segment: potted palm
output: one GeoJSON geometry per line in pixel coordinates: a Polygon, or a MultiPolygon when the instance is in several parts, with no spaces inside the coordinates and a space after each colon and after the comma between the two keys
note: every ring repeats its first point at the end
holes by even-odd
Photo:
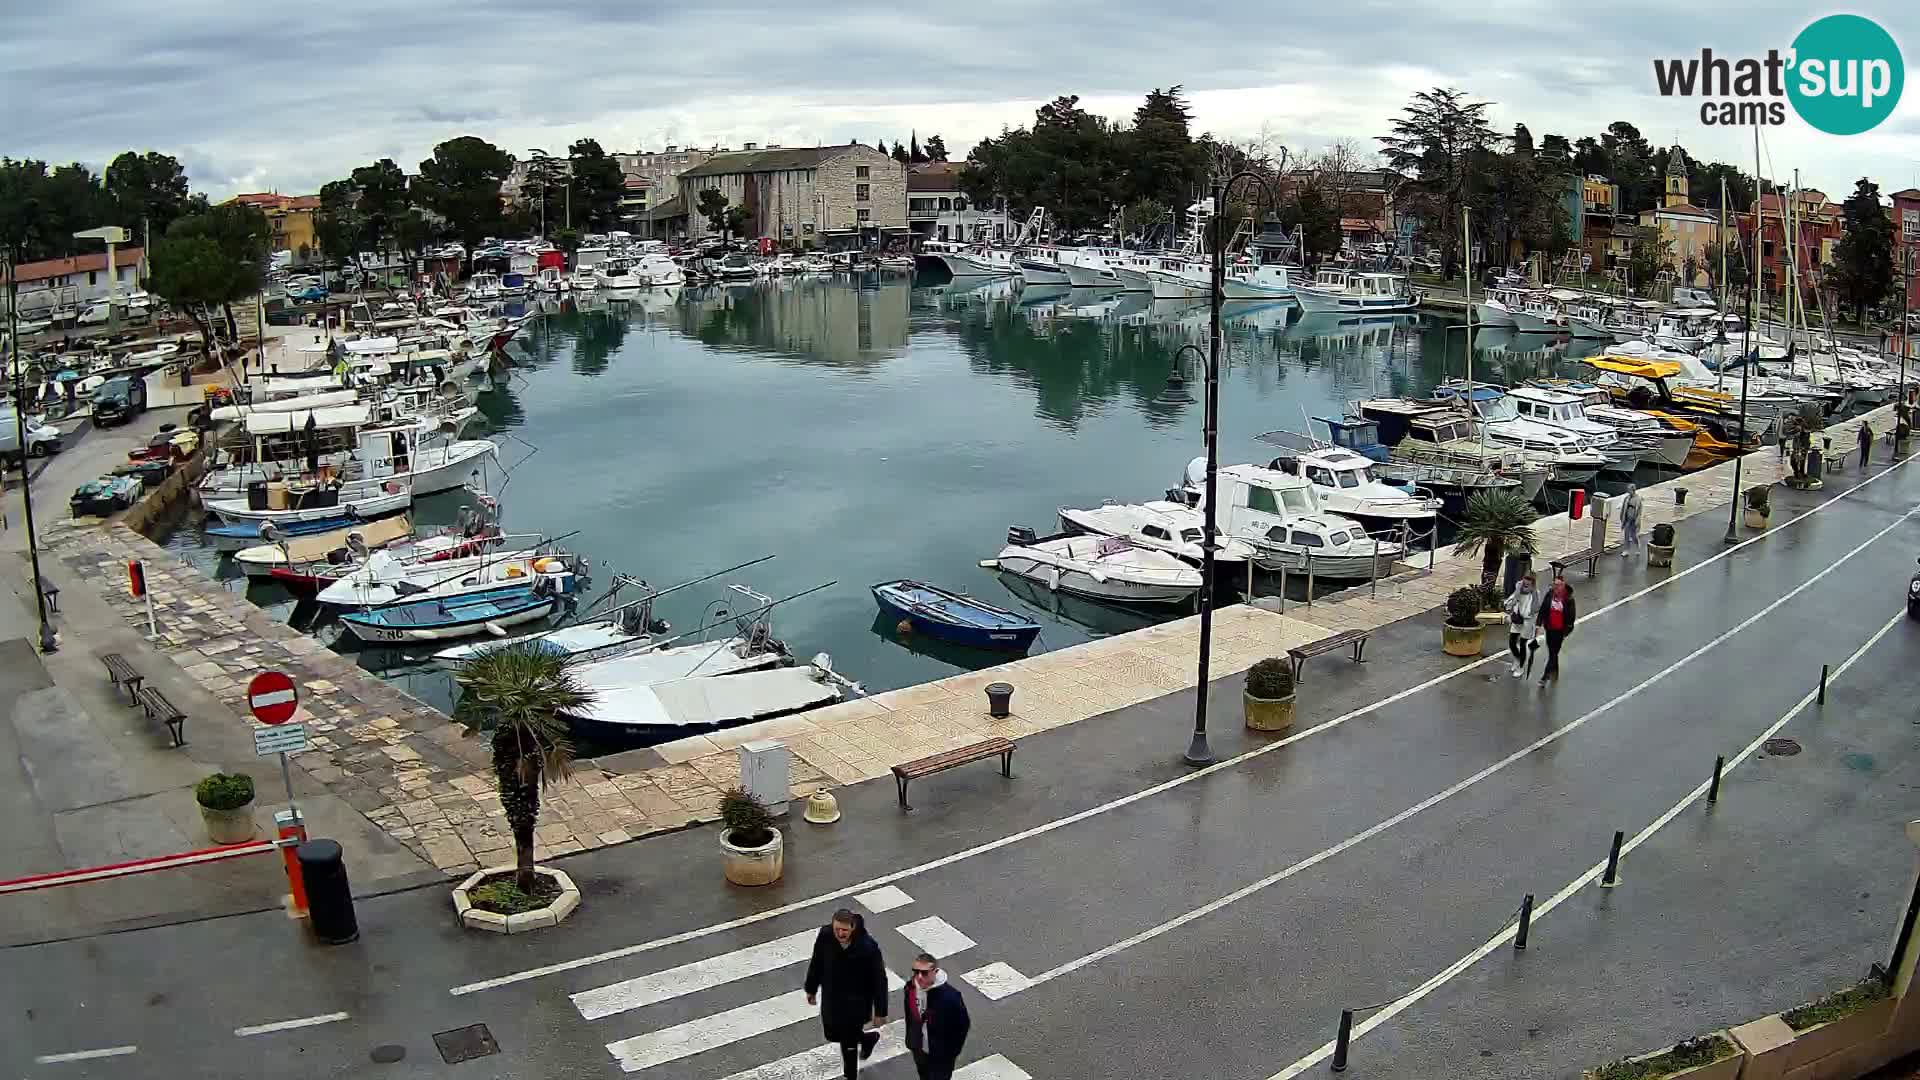
{"type": "Polygon", "coordinates": [[[195,797],[210,838],[218,845],[241,843],[252,839],[254,831],[252,808],[255,798],[255,786],[251,777],[244,774],[215,773],[205,778],[195,786],[195,797]]]}
{"type": "Polygon", "coordinates": [[[455,678],[463,693],[456,714],[469,733],[489,736],[496,786],[515,848],[515,865],[481,869],[455,890],[455,905],[464,925],[507,933],[558,923],[579,903],[579,891],[564,872],[535,865],[535,836],[542,788],[567,777],[573,754],[564,715],[589,706],[595,698],[574,676],[571,658],[518,644],[486,652],[465,662],[455,678]]]}
{"type": "Polygon", "coordinates": [[[1534,555],[1538,553],[1538,541],[1532,525],[1537,516],[1531,504],[1517,493],[1509,490],[1488,490],[1477,493],[1469,499],[1454,550],[1457,555],[1469,556],[1479,553],[1482,558],[1481,587],[1495,593],[1492,605],[1496,610],[1501,602],[1495,584],[1504,558],[1508,553],[1534,555]]]}
{"type": "Polygon", "coordinates": [[[1243,693],[1245,724],[1251,730],[1281,732],[1290,729],[1294,718],[1295,686],[1290,663],[1282,658],[1270,657],[1256,662],[1248,672],[1243,693]]]}
{"type": "Polygon", "coordinates": [[[1743,497],[1744,507],[1743,522],[1747,528],[1759,530],[1767,528],[1770,515],[1770,488],[1765,485],[1756,485],[1745,490],[1743,497]]]}
{"type": "Polygon", "coordinates": [[[1443,649],[1446,654],[1456,656],[1479,656],[1482,650],[1485,626],[1479,619],[1483,594],[1479,587],[1463,586],[1450,593],[1446,605],[1447,614],[1443,627],[1443,649]]]}
{"type": "Polygon", "coordinates": [[[742,788],[736,787],[724,793],[720,805],[722,828],[719,840],[723,855],[723,875],[729,883],[745,886],[767,885],[780,880],[784,865],[783,836],[773,823],[769,810],[756,796],[742,788]]]}

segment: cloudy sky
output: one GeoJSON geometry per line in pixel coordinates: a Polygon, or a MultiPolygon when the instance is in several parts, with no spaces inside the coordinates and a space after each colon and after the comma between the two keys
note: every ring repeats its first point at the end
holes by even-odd
{"type": "MultiPolygon", "coordinates": [[[[1441,3],[1436,0],[1183,4],[1141,0],[1038,4],[992,0],[922,5],[865,0],[705,0],[701,3],[491,0],[245,4],[182,0],[73,0],[67,3],[5,3],[0,21],[0,154],[100,164],[124,148],[159,149],[182,159],[196,188],[217,197],[264,188],[303,194],[359,164],[390,155],[411,172],[441,139],[475,133],[519,154],[593,135],[610,151],[689,144],[864,142],[939,131],[957,157],[982,136],[1031,121],[1034,106],[1060,93],[1077,93],[1094,112],[1125,117],[1148,86],[1185,84],[1201,130],[1311,149],[1341,136],[1371,142],[1415,89],[1451,84],[1492,103],[1497,126],[1579,137],[1626,118],[1656,144],[1679,140],[1698,156],[1752,164],[1751,131],[1702,127],[1696,103],[1656,95],[1650,62],[1655,56],[1755,55],[1786,46],[1818,9],[1779,0],[1441,3]]],[[[1859,137],[1823,136],[1794,118],[1765,132],[1770,172],[1843,194],[1858,175],[1874,176],[1886,191],[1920,185],[1920,90],[1909,90],[1891,119],[1859,137]]],[[[1844,9],[1876,19],[1902,42],[1910,61],[1920,52],[1920,10],[1909,0],[1870,0],[1844,9]]]]}

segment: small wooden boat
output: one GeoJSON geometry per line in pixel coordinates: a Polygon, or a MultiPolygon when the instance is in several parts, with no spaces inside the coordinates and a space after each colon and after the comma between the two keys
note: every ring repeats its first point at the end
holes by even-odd
{"type": "MultiPolygon", "coordinates": [[[[252,547],[264,543],[259,522],[245,522],[229,523],[221,522],[206,526],[202,534],[216,550],[230,552],[252,547]]],[[[280,524],[275,526],[283,538],[288,540],[337,532],[343,533],[366,524],[355,517],[344,514],[320,520],[280,524]]]]}
{"type": "Polygon", "coordinates": [[[447,640],[484,632],[489,633],[549,616],[560,601],[560,588],[544,580],[540,584],[509,586],[444,597],[400,602],[341,615],[341,622],[361,641],[384,644],[447,640]]]}
{"type": "Polygon", "coordinates": [[[1013,612],[937,586],[910,580],[899,580],[871,586],[873,596],[883,611],[908,623],[912,632],[974,647],[1022,652],[1029,648],[1041,629],[1040,623],[1013,612]]]}

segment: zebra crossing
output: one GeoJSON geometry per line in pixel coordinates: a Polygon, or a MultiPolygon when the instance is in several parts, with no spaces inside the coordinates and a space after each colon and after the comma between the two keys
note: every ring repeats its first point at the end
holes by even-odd
{"type": "MultiPolygon", "coordinates": [[[[679,1062],[672,1075],[684,1076],[692,1058],[733,1047],[793,1046],[796,1035],[778,1036],[787,1029],[817,1021],[818,1008],[806,1002],[804,989],[791,988],[767,997],[660,1026],[648,1027],[649,1008],[689,999],[754,978],[787,972],[789,988],[800,981],[799,967],[810,959],[818,925],[801,931],[570,994],[570,1001],[583,1020],[637,1031],[604,1043],[609,1056],[625,1074],[640,1074],[679,1062]]],[[[926,915],[883,927],[875,916],[911,906],[914,899],[896,886],[888,886],[853,897],[869,914],[869,931],[888,930],[947,963],[947,958],[976,949],[979,943],[938,915],[926,915]]],[[[839,1047],[817,1042],[802,1049],[726,1075],[718,1080],[839,1080],[843,1067],[839,1047]]],[[[1002,1055],[992,1054],[961,1066],[954,1075],[965,1080],[1032,1080],[1031,1075],[1002,1055]]],[[[863,1071],[907,1054],[903,1024],[897,1020],[880,1028],[880,1042],[862,1066],[863,1071]]],[[[896,970],[887,970],[888,994],[896,1001],[905,981],[896,970]]],[[[805,1029],[810,1038],[818,1039],[817,1025],[805,1029]]]]}

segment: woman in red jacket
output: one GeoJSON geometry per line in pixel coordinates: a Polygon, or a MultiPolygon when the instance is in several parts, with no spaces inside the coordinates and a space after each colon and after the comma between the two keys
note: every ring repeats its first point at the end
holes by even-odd
{"type": "Polygon", "coordinates": [[[1577,615],[1575,599],[1571,587],[1564,578],[1563,568],[1555,565],[1554,577],[1539,608],[1537,620],[1545,634],[1548,657],[1540,682],[1543,687],[1550,681],[1557,682],[1559,671],[1559,654],[1564,640],[1574,627],[1577,615]]]}

